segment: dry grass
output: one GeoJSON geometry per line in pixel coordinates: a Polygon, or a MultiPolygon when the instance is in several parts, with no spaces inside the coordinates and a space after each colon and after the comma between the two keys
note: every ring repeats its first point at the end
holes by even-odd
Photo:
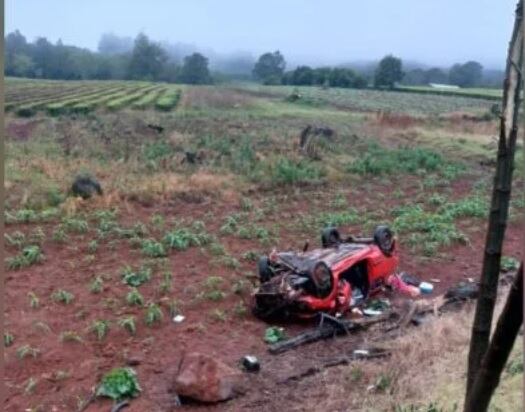
{"type": "MultiPolygon", "coordinates": [[[[356,362],[349,366],[341,367],[336,371],[327,370],[321,380],[327,395],[324,401],[318,405],[320,410],[338,410],[345,404],[348,410],[371,411],[393,411],[396,406],[406,408],[413,405],[426,412],[428,406],[432,402],[444,411],[453,411],[456,404],[458,411],[462,410],[466,376],[466,368],[474,305],[470,305],[460,312],[445,315],[410,331],[402,336],[383,344],[392,349],[392,357],[376,362],[356,362]],[[384,389],[370,388],[382,379],[387,384],[384,389]],[[358,397],[353,396],[349,397],[347,391],[351,385],[353,394],[360,393],[358,397]]],[[[499,386],[493,399],[490,410],[510,412],[523,410],[523,401],[521,395],[523,374],[512,376],[504,372],[499,386]]],[[[511,359],[522,357],[522,341],[518,338],[511,359]]],[[[497,309],[497,317],[501,311],[506,293],[502,293],[497,309]]]]}

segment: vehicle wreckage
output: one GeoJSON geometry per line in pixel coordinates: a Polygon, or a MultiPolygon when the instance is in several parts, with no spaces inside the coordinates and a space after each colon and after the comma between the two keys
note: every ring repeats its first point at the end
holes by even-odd
{"type": "Polygon", "coordinates": [[[361,238],[352,236],[342,237],[337,229],[333,227],[325,228],[321,234],[322,248],[308,250],[308,244],[299,252],[279,252],[273,251],[267,256],[262,256],[258,263],[258,270],[260,285],[253,294],[252,309],[254,315],[262,319],[293,316],[307,318],[315,316],[319,313],[334,315],[341,315],[380,292],[386,286],[413,296],[419,295],[419,289],[403,280],[397,273],[399,261],[394,234],[388,226],[377,226],[371,238],[361,238]]]}

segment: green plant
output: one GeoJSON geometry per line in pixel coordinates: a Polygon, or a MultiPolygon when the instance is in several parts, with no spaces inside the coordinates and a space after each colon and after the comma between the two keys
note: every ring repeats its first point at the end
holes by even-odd
{"type": "Polygon", "coordinates": [[[163,277],[163,279],[159,285],[159,293],[162,294],[166,294],[170,292],[172,288],[172,274],[169,272],[164,272],[163,277]]]}
{"type": "Polygon", "coordinates": [[[516,258],[508,256],[502,256],[501,259],[500,266],[500,270],[504,272],[513,271],[513,270],[517,270],[519,266],[519,262],[516,258]]]}
{"type": "Polygon", "coordinates": [[[512,376],[519,374],[523,374],[524,370],[523,360],[522,358],[518,358],[509,361],[506,367],[506,370],[509,375],[512,376]]]}
{"type": "Polygon", "coordinates": [[[375,388],[379,391],[383,392],[387,390],[391,385],[392,383],[392,378],[387,374],[382,374],[384,373],[380,374],[376,381],[375,386],[375,388]]]}
{"type": "Polygon", "coordinates": [[[8,245],[16,247],[20,249],[26,244],[26,237],[24,233],[19,231],[16,231],[11,234],[4,233],[4,237],[8,245]]]}
{"type": "Polygon", "coordinates": [[[16,352],[19,359],[23,359],[31,355],[34,359],[35,358],[40,354],[40,350],[36,348],[30,347],[32,346],[25,344],[27,345],[20,346],[17,350],[16,352]]]}
{"type": "Polygon", "coordinates": [[[13,343],[15,339],[13,335],[7,331],[5,331],[4,334],[4,346],[7,347],[11,346],[13,343]]]}
{"type": "Polygon", "coordinates": [[[233,283],[232,288],[232,292],[239,295],[243,293],[246,289],[246,284],[247,282],[243,279],[238,279],[233,283]]]}
{"type": "Polygon", "coordinates": [[[77,332],[73,331],[65,331],[61,333],[60,337],[61,341],[66,342],[75,342],[79,343],[82,342],[82,338],[79,336],[77,332]]]}
{"type": "Polygon", "coordinates": [[[151,223],[155,226],[160,229],[164,227],[165,221],[164,217],[162,215],[158,214],[154,214],[151,218],[151,223]]]}
{"type": "Polygon", "coordinates": [[[57,242],[62,243],[66,242],[68,238],[65,228],[63,225],[58,225],[54,230],[52,234],[52,239],[57,242]]]}
{"type": "Polygon", "coordinates": [[[134,287],[128,293],[126,297],[126,299],[127,303],[131,306],[135,305],[138,306],[142,306],[144,302],[144,298],[143,297],[138,290],[134,287]]]}
{"type": "Polygon", "coordinates": [[[224,322],[225,320],[226,322],[227,317],[226,313],[222,310],[218,309],[214,309],[211,313],[212,318],[216,320],[224,322]]]}
{"type": "Polygon", "coordinates": [[[167,256],[166,250],[163,244],[156,241],[152,239],[147,239],[142,241],[141,245],[143,254],[150,257],[163,257],[167,256]]]}
{"type": "Polygon", "coordinates": [[[245,260],[253,262],[256,262],[259,258],[261,254],[261,253],[258,252],[253,250],[249,250],[244,253],[243,252],[242,258],[245,260]]]}
{"type": "Polygon", "coordinates": [[[245,302],[239,301],[234,307],[233,312],[239,317],[244,317],[248,312],[248,311],[244,303],[245,302]]]}
{"type": "Polygon", "coordinates": [[[285,339],[286,335],[283,327],[270,327],[266,329],[264,339],[266,343],[272,344],[280,341],[285,339]]]}
{"type": "Polygon", "coordinates": [[[163,317],[163,314],[161,309],[158,305],[154,303],[150,303],[147,308],[146,310],[145,321],[148,326],[152,326],[153,324],[161,321],[163,317]]]}
{"type": "Polygon", "coordinates": [[[103,281],[102,277],[98,276],[96,276],[91,282],[89,286],[89,289],[91,293],[96,294],[100,293],[103,289],[103,281]]]}
{"type": "Polygon", "coordinates": [[[7,263],[9,269],[16,270],[23,268],[42,261],[44,256],[39,246],[35,245],[31,245],[23,248],[22,252],[14,257],[8,259],[7,263]]]}
{"type": "Polygon", "coordinates": [[[74,295],[64,290],[60,289],[56,291],[51,295],[52,300],[56,302],[66,304],[66,305],[72,302],[74,298],[74,295]]]}
{"type": "Polygon", "coordinates": [[[141,391],[137,378],[136,372],[130,368],[115,368],[103,376],[101,384],[97,387],[96,394],[98,396],[108,397],[116,401],[123,399],[136,397],[141,391]]]}
{"type": "Polygon", "coordinates": [[[39,308],[40,304],[40,301],[36,294],[33,292],[28,292],[28,296],[30,301],[30,304],[29,302],[31,308],[35,309],[39,308]]]}
{"type": "Polygon", "coordinates": [[[103,340],[109,331],[109,322],[105,320],[96,320],[91,324],[90,331],[96,334],[97,338],[99,341],[103,340]]]}
{"type": "Polygon", "coordinates": [[[37,384],[38,381],[32,377],[30,377],[27,382],[24,389],[24,393],[27,394],[33,394],[36,388],[37,384]]]}
{"type": "Polygon", "coordinates": [[[194,232],[186,228],[181,228],[168,232],[164,237],[162,242],[170,248],[180,250],[185,250],[192,246],[201,246],[205,245],[211,241],[210,236],[202,230],[198,232],[194,232]]]}
{"type": "Polygon", "coordinates": [[[323,168],[313,163],[308,162],[304,160],[295,161],[280,156],[275,163],[270,168],[270,178],[273,183],[281,185],[289,185],[306,182],[319,181],[326,173],[323,168]]]}
{"type": "Polygon", "coordinates": [[[123,283],[128,284],[126,285],[137,287],[150,280],[151,276],[151,269],[143,266],[139,269],[135,271],[130,267],[126,266],[123,271],[122,278],[123,276],[123,283]]]}
{"type": "Polygon", "coordinates": [[[89,226],[87,221],[83,219],[71,218],[65,218],[62,222],[66,231],[77,233],[85,233],[89,230],[89,226]]]}
{"type": "Polygon", "coordinates": [[[45,233],[41,227],[36,227],[31,233],[28,239],[29,243],[38,244],[40,245],[45,239],[46,237],[45,233]]]}
{"type": "Polygon", "coordinates": [[[98,244],[97,240],[91,240],[88,244],[87,251],[92,254],[96,252],[98,248],[98,244]]]}
{"type": "Polygon", "coordinates": [[[121,327],[125,329],[133,336],[136,332],[136,328],[135,317],[133,316],[129,316],[119,319],[118,324],[121,327]]]}

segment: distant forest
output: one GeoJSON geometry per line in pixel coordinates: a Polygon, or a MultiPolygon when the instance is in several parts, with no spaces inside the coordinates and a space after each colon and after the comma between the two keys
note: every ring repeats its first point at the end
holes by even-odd
{"type": "Polygon", "coordinates": [[[504,73],[500,70],[485,70],[480,63],[473,61],[458,63],[447,68],[435,67],[403,67],[402,59],[392,56],[386,56],[379,62],[358,66],[348,64],[335,67],[320,67],[314,68],[304,65],[286,71],[285,57],[278,51],[265,53],[256,60],[248,53],[238,53],[230,55],[221,55],[211,51],[199,52],[195,47],[182,44],[159,43],[151,40],[143,33],[138,34],[135,39],[107,33],[101,36],[97,51],[64,44],[60,40],[53,44],[42,36],[30,43],[17,29],[5,36],[5,76],[50,79],[79,80],[134,80],[163,81],[171,83],[206,84],[235,80],[256,80],[265,84],[318,85],[337,87],[361,88],[373,85],[392,87],[396,84],[413,85],[427,85],[431,83],[444,83],[467,87],[502,87],[504,73]]]}

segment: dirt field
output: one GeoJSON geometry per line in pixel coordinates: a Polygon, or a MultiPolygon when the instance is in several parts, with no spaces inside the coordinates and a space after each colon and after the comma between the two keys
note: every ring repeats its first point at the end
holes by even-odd
{"type": "MultiPolygon", "coordinates": [[[[479,278],[495,149],[496,121],[485,116],[491,102],[467,100],[441,96],[435,110],[417,111],[436,96],[396,94],[389,113],[378,114],[370,103],[379,98],[388,107],[389,94],[367,96],[361,108],[357,99],[346,105],[341,94],[328,93],[318,102],[288,102],[272,87],[263,92],[241,87],[187,87],[176,110],[169,112],[124,110],[117,114],[95,111],[91,114],[50,118],[40,113],[30,120],[7,116],[6,193],[7,271],[5,324],[12,341],[5,350],[7,398],[6,411],[75,411],[104,374],[113,367],[133,363],[143,390],[126,411],[171,411],[174,407],[170,388],[174,371],[184,351],[207,352],[233,366],[246,354],[258,355],[263,368],[259,374],[246,374],[247,394],[219,405],[184,404],[181,410],[318,410],[316,404],[336,410],[386,410],[418,403],[391,382],[391,391],[375,407],[370,397],[361,395],[381,374],[381,361],[372,361],[372,371],[355,381],[340,382],[345,391],[334,390],[344,373],[341,368],[328,369],[318,378],[278,383],[341,352],[381,337],[380,329],[305,346],[281,355],[269,355],[263,336],[268,325],[251,316],[248,299],[255,284],[256,257],[273,249],[300,249],[307,238],[316,247],[321,229],[331,223],[348,233],[369,235],[376,224],[389,223],[400,241],[400,268],[425,280],[436,279],[434,296],[460,281],[479,278]],[[88,172],[99,180],[105,194],[84,201],[66,196],[76,174],[88,172]],[[314,157],[298,151],[299,133],[306,124],[324,125],[336,131],[332,141],[313,141],[314,157]],[[136,288],[144,302],[135,306],[126,298],[133,289],[122,281],[126,265],[136,272],[142,265],[150,269],[150,278],[136,288]],[[162,319],[149,325],[145,320],[150,303],[161,309],[162,319]],[[110,327],[99,340],[92,327],[99,321],[110,327]],[[121,322],[132,317],[137,331],[132,335],[121,322]],[[38,246],[33,258],[23,254],[27,247],[38,246]],[[178,312],[186,317],[179,325],[170,320],[178,312]],[[163,130],[158,132],[146,125],[161,125],[163,130]],[[442,109],[449,98],[451,110],[442,109]],[[187,153],[195,154],[197,160],[191,161],[187,153]]],[[[504,256],[522,259],[524,193],[522,180],[516,178],[504,256]]],[[[111,401],[97,399],[86,411],[110,411],[111,401]]],[[[284,324],[287,335],[293,336],[311,324],[284,324]]],[[[438,396],[430,392],[426,405],[438,396]]]]}

